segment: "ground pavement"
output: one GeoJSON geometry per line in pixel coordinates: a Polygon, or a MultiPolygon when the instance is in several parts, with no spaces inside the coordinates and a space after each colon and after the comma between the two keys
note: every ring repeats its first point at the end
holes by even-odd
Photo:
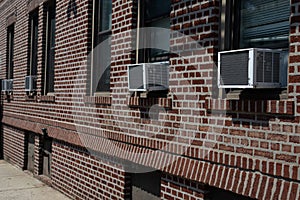
{"type": "Polygon", "coordinates": [[[33,177],[33,176],[26,173],[2,160],[0,160],[0,200],[70,200],[67,197],[33,177]]]}

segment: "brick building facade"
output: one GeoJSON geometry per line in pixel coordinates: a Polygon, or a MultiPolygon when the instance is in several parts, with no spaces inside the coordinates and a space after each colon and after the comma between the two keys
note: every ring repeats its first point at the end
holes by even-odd
{"type": "MultiPolygon", "coordinates": [[[[167,4],[158,1],[126,0],[99,1],[95,0],[1,0],[0,5],[0,77],[6,80],[13,79],[13,90],[2,91],[1,156],[22,169],[31,171],[35,176],[44,180],[73,199],[137,199],[141,197],[151,199],[270,199],[286,199],[295,200],[300,198],[300,18],[300,3],[296,0],[290,0],[288,7],[284,7],[289,14],[287,44],[281,43],[288,51],[287,86],[282,89],[246,89],[239,93],[239,98],[230,98],[236,91],[219,89],[217,85],[218,61],[218,51],[237,49],[234,44],[235,37],[230,38],[234,31],[226,31],[236,25],[228,23],[228,8],[235,8],[236,0],[170,0],[167,4]],[[169,91],[149,92],[128,92],[128,66],[140,62],[152,62],[152,50],[136,50],[140,42],[139,29],[154,26],[166,28],[166,21],[170,22],[171,35],[168,42],[171,54],[166,55],[169,62],[169,91]],[[25,76],[36,77],[36,90],[25,91],[25,76]],[[108,67],[103,69],[101,60],[99,69],[90,61],[98,57],[109,62],[108,67]],[[106,42],[108,46],[97,51],[97,46],[106,42]],[[146,168],[151,172],[133,173],[146,168]],[[150,9],[163,11],[153,13],[150,9]]],[[[257,0],[242,0],[254,4],[257,0]]],[[[275,0],[280,6],[283,0],[275,0]]]]}

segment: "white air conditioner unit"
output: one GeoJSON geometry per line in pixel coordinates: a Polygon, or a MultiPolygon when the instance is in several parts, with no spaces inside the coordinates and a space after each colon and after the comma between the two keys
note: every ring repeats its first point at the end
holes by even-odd
{"type": "Polygon", "coordinates": [[[3,80],[2,81],[2,91],[7,92],[12,92],[13,90],[13,79],[5,79],[3,80]]]}
{"type": "Polygon", "coordinates": [[[36,83],[37,77],[35,76],[26,76],[25,79],[25,91],[28,92],[34,92],[36,89],[36,83]]]}
{"type": "Polygon", "coordinates": [[[218,59],[218,84],[219,88],[280,88],[286,86],[287,72],[287,59],[288,52],[281,50],[263,49],[253,48],[248,49],[242,49],[229,51],[219,52],[218,59]]]}
{"type": "Polygon", "coordinates": [[[145,92],[154,91],[167,90],[169,87],[169,62],[159,62],[157,63],[145,63],[129,65],[128,68],[128,81],[129,91],[134,92],[138,91],[145,92]]]}

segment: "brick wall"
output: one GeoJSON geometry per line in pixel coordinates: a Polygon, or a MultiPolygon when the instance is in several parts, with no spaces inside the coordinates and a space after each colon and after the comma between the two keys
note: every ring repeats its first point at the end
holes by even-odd
{"type": "Polygon", "coordinates": [[[200,183],[194,182],[182,178],[176,177],[172,177],[174,176],[164,174],[162,178],[161,185],[161,199],[174,199],[178,200],[182,199],[191,200],[201,200],[206,199],[207,194],[208,192],[204,185],[200,183]]]}
{"type": "Polygon", "coordinates": [[[106,200],[115,199],[130,199],[131,189],[128,181],[128,177],[122,166],[112,164],[108,162],[100,160],[94,157],[89,155],[87,151],[82,148],[79,148],[69,144],[57,142],[54,142],[52,152],[52,179],[53,187],[63,192],[74,199],[108,199],[106,200]]]}
{"type": "Polygon", "coordinates": [[[25,138],[25,133],[12,127],[7,126],[3,126],[3,148],[4,158],[16,166],[23,169],[24,167],[25,148],[24,144],[25,138]]]}
{"type": "MultiPolygon", "coordinates": [[[[87,134],[94,136],[93,142],[99,145],[91,146],[100,152],[152,167],[156,167],[172,176],[186,179],[185,183],[194,181],[260,199],[276,199],[277,197],[295,199],[299,198],[300,127],[299,108],[299,33],[299,3],[295,0],[291,1],[291,24],[288,99],[267,101],[226,101],[214,98],[217,51],[219,43],[219,0],[173,0],[171,11],[171,29],[186,35],[183,41],[179,33],[173,35],[170,42],[172,52],[179,54],[170,59],[170,96],[166,98],[159,97],[146,100],[136,97],[130,98],[127,87],[127,65],[135,62],[135,55],[130,49],[135,43],[131,30],[136,27],[136,1],[113,0],[112,41],[111,90],[109,97],[86,97],[87,68],[85,62],[91,49],[91,34],[92,0],[76,0],[77,15],[67,15],[68,1],[57,0],[57,15],[55,73],[55,97],[41,97],[42,79],[45,56],[43,52],[45,40],[45,10],[43,0],[39,6],[38,88],[37,100],[26,101],[24,89],[24,77],[26,73],[27,57],[28,17],[26,0],[15,0],[7,4],[5,0],[0,3],[0,18],[3,22],[17,7],[17,17],[15,37],[15,73],[14,92],[12,101],[4,100],[2,123],[41,135],[41,129],[46,127],[50,137],[55,139],[54,147],[53,184],[62,191],[70,192],[79,198],[100,195],[93,192],[92,185],[83,177],[87,193],[79,195],[80,188],[76,181],[77,169],[65,172],[59,171],[65,159],[70,160],[66,165],[78,164],[76,160],[88,163],[95,162],[88,154],[70,144],[81,146],[87,145],[80,136],[87,134]],[[145,107],[151,108],[155,103],[166,109],[159,114],[159,121],[145,118],[143,114],[145,107]],[[153,152],[160,149],[165,150],[156,154],[159,161],[131,156],[133,152],[153,152]],[[174,156],[177,161],[168,166],[158,166],[167,158],[174,156]],[[107,143],[114,141],[115,146],[108,148],[107,143]],[[60,179],[59,173],[65,173],[65,180],[60,179]],[[190,52],[191,47],[196,48],[190,52]]],[[[23,157],[21,153],[23,145],[21,133],[4,125],[4,154],[11,154],[14,162],[21,166],[23,157]],[[19,141],[15,152],[10,148],[15,140],[19,141]]],[[[197,195],[193,189],[186,190],[184,185],[178,189],[175,178],[163,178],[163,196],[183,193],[190,196],[197,195]]],[[[1,78],[5,78],[6,32],[5,23],[0,23],[1,78]]],[[[94,171],[90,172],[88,168],[80,169],[82,173],[91,173],[90,177],[97,177],[94,171]]],[[[124,171],[120,166],[116,173],[125,178],[124,171]]],[[[110,172],[113,167],[104,163],[98,170],[108,166],[110,172]]],[[[35,173],[39,173],[39,165],[37,160],[35,173]]],[[[36,149],[41,145],[36,139],[36,149]]],[[[120,191],[116,196],[121,197],[120,191]]]]}
{"type": "Polygon", "coordinates": [[[300,10],[299,5],[300,5],[298,1],[292,0],[291,3],[291,10],[292,14],[291,21],[290,42],[290,46],[289,75],[289,85],[288,89],[290,97],[291,98],[293,98],[295,102],[296,100],[297,109],[296,107],[297,114],[298,116],[300,112],[299,103],[299,91],[300,85],[299,87],[300,75],[299,77],[300,70],[299,66],[300,60],[299,53],[300,51],[299,46],[300,28],[299,30],[300,20],[300,10]]]}

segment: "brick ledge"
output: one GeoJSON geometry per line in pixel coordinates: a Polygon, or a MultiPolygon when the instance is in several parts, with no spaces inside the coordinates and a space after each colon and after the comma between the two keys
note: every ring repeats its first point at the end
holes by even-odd
{"type": "Polygon", "coordinates": [[[26,95],[25,97],[25,101],[32,102],[37,102],[37,96],[35,95],[31,96],[33,95],[26,95]]]}
{"type": "Polygon", "coordinates": [[[140,107],[147,108],[152,106],[156,104],[160,106],[161,107],[169,109],[173,108],[172,107],[172,99],[170,98],[147,98],[133,97],[129,97],[127,100],[127,104],[131,107],[140,107]]]}
{"type": "MultiPolygon", "coordinates": [[[[269,184],[269,187],[274,187],[273,183],[274,176],[262,173],[259,171],[250,171],[246,169],[237,168],[207,161],[191,159],[190,158],[159,151],[153,151],[153,150],[122,142],[113,140],[108,140],[119,148],[117,148],[113,151],[109,148],[107,148],[108,138],[102,138],[98,136],[86,134],[85,140],[92,141],[88,144],[92,144],[91,149],[115,157],[132,161],[133,162],[151,167],[158,168],[160,167],[159,163],[164,162],[165,159],[169,159],[174,156],[177,161],[166,167],[161,169],[164,172],[173,174],[177,176],[186,178],[190,180],[193,180],[207,184],[211,186],[215,186],[233,191],[237,193],[255,198],[262,198],[262,195],[270,189],[267,187],[262,187],[258,188],[255,182],[262,178],[273,182],[269,184]],[[245,192],[239,189],[238,185],[233,183],[238,183],[241,177],[248,177],[249,179],[253,178],[250,187],[252,190],[245,192]],[[149,152],[146,154],[147,158],[141,157],[129,158],[127,152],[123,150],[126,149],[131,152],[140,153],[149,152]],[[236,178],[234,180],[230,181],[232,177],[236,178]],[[218,176],[214,173],[219,171],[218,176]],[[226,176],[226,174],[230,174],[230,176],[226,176]],[[179,169],[185,169],[183,170],[177,170],[179,169]]],[[[44,125],[26,121],[27,124],[33,123],[34,127],[29,128],[28,124],[27,129],[33,128],[40,131],[42,127],[48,129],[50,136],[59,140],[82,147],[85,147],[86,142],[83,144],[78,132],[66,130],[56,127],[44,125]]],[[[279,177],[277,178],[281,185],[288,188],[293,187],[295,190],[295,187],[300,188],[300,184],[296,182],[288,177],[285,178],[279,177]]],[[[4,117],[2,122],[18,127],[22,126],[20,122],[25,120],[4,117]]]]}
{"type": "Polygon", "coordinates": [[[255,113],[268,114],[289,115],[293,116],[295,113],[295,104],[293,100],[235,100],[221,99],[217,99],[207,98],[205,104],[206,109],[210,111],[215,110],[219,111],[238,112],[255,113]]]}
{"type": "Polygon", "coordinates": [[[39,96],[38,99],[39,102],[45,102],[54,103],[55,101],[55,96],[45,95],[41,96],[39,96]]]}
{"type": "Polygon", "coordinates": [[[88,104],[103,105],[111,105],[112,103],[112,98],[109,96],[85,96],[83,100],[84,100],[84,103],[88,104]]]}

